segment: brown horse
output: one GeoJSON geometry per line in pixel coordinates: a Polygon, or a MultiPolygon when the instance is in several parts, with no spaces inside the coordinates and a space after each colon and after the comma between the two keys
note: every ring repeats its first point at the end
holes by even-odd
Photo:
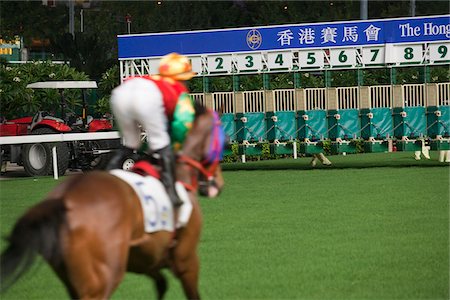
{"type": "Polygon", "coordinates": [[[71,177],[60,184],[48,195],[46,199],[30,209],[18,220],[9,238],[9,245],[1,256],[1,282],[3,291],[14,283],[31,265],[37,253],[41,254],[65,285],[69,294],[72,299],[106,299],[110,297],[128,271],[147,275],[155,280],[158,298],[163,298],[167,288],[166,280],[160,271],[168,266],[181,281],[186,297],[190,299],[200,299],[198,288],[199,262],[197,251],[202,224],[201,212],[197,199],[197,191],[210,196],[217,196],[224,183],[218,161],[217,132],[221,130],[214,112],[196,106],[196,118],[177,161],[177,179],[184,183],[193,206],[191,214],[185,226],[173,232],[163,231],[148,234],[144,230],[144,218],[139,199],[134,189],[123,180],[107,172],[95,171],[71,177]]]}

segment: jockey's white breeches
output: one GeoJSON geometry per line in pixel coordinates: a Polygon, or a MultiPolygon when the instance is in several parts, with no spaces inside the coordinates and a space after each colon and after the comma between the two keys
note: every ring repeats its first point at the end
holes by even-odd
{"type": "Polygon", "coordinates": [[[123,145],[129,148],[138,149],[141,145],[141,131],[138,124],[140,124],[147,135],[147,141],[151,151],[155,151],[170,145],[170,137],[168,131],[168,119],[165,112],[162,94],[156,84],[152,81],[140,78],[133,78],[123,83],[112,91],[111,102],[111,108],[123,137],[123,145]]]}

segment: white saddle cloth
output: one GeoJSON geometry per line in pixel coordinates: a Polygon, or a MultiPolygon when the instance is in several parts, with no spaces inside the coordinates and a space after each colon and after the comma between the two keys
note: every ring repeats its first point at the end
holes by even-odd
{"type": "MultiPolygon", "coordinates": [[[[174,214],[172,205],[165,188],[159,180],[150,176],[144,176],[131,172],[119,169],[110,171],[111,174],[118,177],[130,185],[134,189],[140,200],[143,211],[145,232],[167,231],[172,232],[175,230],[174,221],[174,214]]],[[[179,210],[176,228],[184,227],[189,220],[192,210],[192,204],[184,187],[181,183],[177,182],[176,185],[176,189],[180,198],[183,203],[179,210]]]]}

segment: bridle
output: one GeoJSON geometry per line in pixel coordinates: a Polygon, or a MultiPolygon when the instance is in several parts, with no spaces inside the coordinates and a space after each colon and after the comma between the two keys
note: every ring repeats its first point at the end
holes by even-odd
{"type": "Polygon", "coordinates": [[[189,191],[197,191],[199,183],[198,182],[197,174],[191,171],[194,169],[202,173],[209,183],[214,184],[214,175],[218,165],[220,164],[218,160],[214,162],[208,166],[206,166],[202,163],[184,154],[179,154],[177,162],[182,163],[189,166],[191,170],[190,175],[191,173],[191,182],[189,183],[182,181],[181,182],[185,188],[189,191]]]}
{"type": "Polygon", "coordinates": [[[211,133],[212,136],[208,156],[201,162],[181,152],[177,156],[177,162],[184,164],[190,168],[190,174],[191,178],[189,183],[181,181],[181,182],[188,191],[197,191],[199,186],[197,173],[192,170],[198,170],[207,180],[207,184],[210,185],[215,184],[214,175],[222,158],[224,142],[225,142],[225,136],[218,114],[214,111],[211,110],[208,112],[213,113],[214,118],[214,122],[211,133]]]}

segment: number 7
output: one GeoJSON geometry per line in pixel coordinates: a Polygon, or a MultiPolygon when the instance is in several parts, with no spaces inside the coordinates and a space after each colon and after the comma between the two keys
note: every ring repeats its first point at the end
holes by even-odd
{"type": "Polygon", "coordinates": [[[379,52],[379,49],[372,49],[369,51],[373,54],[371,60],[369,61],[373,62],[376,61],[376,58],[379,52]]]}

